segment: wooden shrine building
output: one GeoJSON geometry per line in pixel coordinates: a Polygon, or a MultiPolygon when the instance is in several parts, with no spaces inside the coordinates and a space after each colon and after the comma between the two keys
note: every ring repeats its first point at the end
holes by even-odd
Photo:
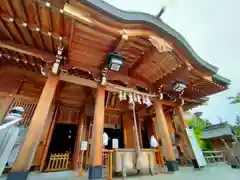
{"type": "Polygon", "coordinates": [[[233,142],[237,141],[236,140],[235,133],[233,129],[230,124],[226,123],[221,123],[217,124],[211,125],[204,127],[202,136],[201,138],[203,141],[210,142],[212,146],[213,150],[218,151],[223,151],[227,149],[228,148],[232,148],[233,146],[233,142]]]}
{"type": "MultiPolygon", "coordinates": [[[[142,149],[150,148],[150,138],[153,134],[159,141],[161,154],[169,169],[176,170],[176,151],[180,151],[185,154],[185,158],[193,160],[194,156],[187,140],[185,130],[187,126],[183,116],[184,110],[191,108],[202,103],[205,97],[227,89],[230,82],[217,74],[218,68],[201,59],[181,35],[162,21],[160,17],[136,12],[132,13],[122,11],[100,0],[0,0],[0,121],[12,106],[21,106],[25,108],[23,123],[27,130],[24,141],[16,159],[10,170],[11,174],[16,174],[34,169],[42,171],[55,169],[48,166],[52,156],[56,154],[67,157],[67,165],[57,169],[75,169],[79,167],[81,159],[80,145],[82,141],[88,141],[88,147],[82,162],[84,167],[90,168],[89,178],[94,179],[102,176],[103,155],[102,135],[104,130],[111,139],[117,138],[119,149],[134,149],[137,145],[142,149]],[[133,104],[136,114],[137,130],[134,126],[132,106],[133,104]],[[178,127],[173,120],[174,114],[182,123],[178,127]],[[176,149],[174,139],[178,135],[180,149],[176,149]]],[[[111,149],[113,144],[109,143],[106,149],[111,149]]]]}

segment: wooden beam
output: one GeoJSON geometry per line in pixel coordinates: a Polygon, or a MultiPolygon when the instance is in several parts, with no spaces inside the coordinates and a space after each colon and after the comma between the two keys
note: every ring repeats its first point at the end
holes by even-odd
{"type": "Polygon", "coordinates": [[[87,79],[82,78],[75,76],[70,75],[63,73],[61,73],[60,76],[60,80],[63,81],[72,83],[80,85],[89,87],[93,88],[97,88],[97,83],[94,81],[87,79]]]}
{"type": "Polygon", "coordinates": [[[54,75],[50,74],[46,82],[40,98],[37,106],[32,118],[28,131],[23,144],[18,155],[16,160],[12,167],[12,172],[24,172],[28,171],[30,167],[40,139],[41,134],[43,130],[45,122],[46,122],[48,113],[50,109],[55,93],[59,81],[59,77],[54,75]]]}
{"type": "Polygon", "coordinates": [[[113,108],[105,107],[105,111],[106,113],[115,114],[122,114],[124,111],[125,110],[113,108]]]}
{"type": "MultiPolygon", "coordinates": [[[[67,82],[68,82],[81,85],[83,86],[87,86],[93,88],[97,88],[97,82],[91,80],[78,77],[70,75],[63,73],[61,73],[60,76],[60,80],[67,82]]],[[[107,91],[114,92],[119,92],[121,90],[128,92],[134,92],[139,94],[146,95],[151,97],[155,97],[155,95],[150,94],[141,92],[136,90],[132,88],[128,88],[124,87],[109,83],[107,83],[106,87],[105,87],[107,91]]]]}
{"type": "Polygon", "coordinates": [[[14,51],[20,53],[32,56],[39,58],[41,58],[48,63],[54,62],[55,60],[55,55],[42,51],[38,49],[27,46],[22,44],[18,44],[12,41],[5,41],[1,40],[0,43],[0,47],[2,48],[6,48],[6,49],[14,51]]]}
{"type": "Polygon", "coordinates": [[[0,97],[11,97],[16,99],[23,100],[30,102],[37,102],[38,100],[38,98],[34,97],[30,97],[22,95],[10,93],[8,92],[0,92],[0,97]]]}
{"type": "MultiPolygon", "coordinates": [[[[91,80],[78,77],[70,75],[63,73],[61,73],[60,76],[60,80],[67,82],[68,82],[81,85],[83,86],[87,86],[93,88],[97,88],[98,84],[97,82],[91,80]]],[[[156,98],[157,96],[153,94],[141,92],[132,88],[129,88],[117,85],[111,83],[107,83],[105,87],[105,90],[111,92],[117,92],[122,91],[135,93],[140,95],[147,96],[153,98],[152,101],[157,100],[156,98]]],[[[174,107],[178,105],[178,104],[171,101],[165,100],[160,100],[162,104],[174,107]]]]}

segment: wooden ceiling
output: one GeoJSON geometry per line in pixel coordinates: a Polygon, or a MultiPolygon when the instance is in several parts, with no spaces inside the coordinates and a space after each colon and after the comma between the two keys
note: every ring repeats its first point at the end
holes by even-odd
{"type": "MultiPolygon", "coordinates": [[[[70,69],[74,67],[86,71],[90,72],[93,78],[98,78],[108,53],[112,52],[116,52],[124,56],[125,62],[123,71],[118,73],[108,71],[108,79],[114,81],[120,81],[128,86],[133,87],[137,85],[148,89],[153,92],[162,84],[169,86],[176,80],[184,80],[188,85],[184,95],[188,97],[197,99],[226,89],[228,85],[220,85],[212,79],[211,73],[206,71],[175,49],[168,51],[160,52],[146,36],[141,36],[141,33],[135,36],[128,36],[124,30],[136,30],[140,29],[139,32],[150,31],[153,29],[145,24],[135,24],[119,22],[93,9],[78,1],[72,0],[68,2],[76,8],[78,13],[82,14],[82,21],[64,12],[65,0],[51,0],[47,1],[33,0],[0,0],[0,51],[1,67],[7,66],[24,69],[26,71],[41,75],[41,68],[47,69],[52,67],[58,47],[64,47],[64,55],[67,59],[65,68],[70,69]],[[123,33],[115,33],[119,31],[123,33]]],[[[67,105],[72,103],[79,108],[83,99],[87,97],[87,89],[71,84],[63,83],[62,88],[63,94],[59,95],[67,105]],[[77,97],[81,91],[82,97],[77,97]],[[70,98],[67,98],[68,94],[70,98]]],[[[174,42],[168,37],[163,38],[170,46],[174,42]]]]}
{"type": "MultiPolygon", "coordinates": [[[[15,95],[21,99],[25,99],[27,101],[32,101],[37,102],[42,92],[46,79],[44,76],[40,76],[36,73],[23,70],[19,68],[8,67],[0,72],[1,76],[0,81],[1,86],[0,87],[0,92],[5,92],[5,95],[15,95]]],[[[91,95],[92,89],[74,84],[64,82],[60,82],[59,86],[56,93],[55,101],[65,106],[77,108],[82,108],[86,102],[87,97],[91,95]]]]}
{"type": "Polygon", "coordinates": [[[70,35],[71,19],[65,17],[61,9],[57,8],[46,2],[41,1],[25,0],[2,0],[0,3],[1,11],[0,28],[1,32],[0,36],[2,40],[6,39],[11,40],[17,43],[24,44],[30,47],[32,47],[51,53],[55,54],[57,52],[57,48],[61,43],[66,49],[68,44],[68,39],[70,35]]]}

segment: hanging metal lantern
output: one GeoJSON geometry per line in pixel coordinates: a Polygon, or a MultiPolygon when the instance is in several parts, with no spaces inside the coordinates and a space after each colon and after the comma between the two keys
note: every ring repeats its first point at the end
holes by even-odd
{"type": "Polygon", "coordinates": [[[183,82],[177,81],[179,82],[175,82],[172,86],[172,90],[175,92],[181,92],[186,88],[186,84],[183,83],[183,82]]]}
{"type": "Polygon", "coordinates": [[[124,64],[124,57],[118,54],[114,53],[109,53],[108,56],[108,69],[110,69],[110,70],[119,72],[122,68],[124,64]]]}

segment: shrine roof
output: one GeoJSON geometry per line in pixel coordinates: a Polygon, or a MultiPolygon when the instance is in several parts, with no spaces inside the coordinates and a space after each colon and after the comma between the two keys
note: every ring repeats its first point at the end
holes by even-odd
{"type": "Polygon", "coordinates": [[[115,52],[124,57],[124,66],[121,72],[108,71],[107,77],[109,82],[116,82],[134,88],[148,89],[148,93],[156,93],[158,88],[163,85],[169,89],[171,89],[173,83],[177,81],[184,81],[187,86],[184,92],[183,96],[189,100],[197,100],[207,96],[227,89],[231,81],[217,74],[218,68],[210,64],[199,57],[184,38],[179,33],[155,16],[139,12],[128,12],[120,10],[100,0],[83,0],[79,1],[73,0],[38,0],[34,1],[30,0],[22,0],[23,3],[19,4],[12,0],[4,0],[0,2],[0,48],[1,68],[7,67],[20,69],[29,73],[32,72],[38,75],[43,75],[43,71],[50,71],[56,59],[56,54],[61,46],[64,59],[62,62],[61,70],[71,75],[93,80],[98,80],[99,76],[109,54],[115,52]]]}
{"type": "Polygon", "coordinates": [[[230,125],[226,123],[221,123],[217,124],[211,125],[204,127],[203,131],[203,135],[202,135],[201,139],[212,139],[221,137],[232,136],[234,135],[233,129],[232,129],[231,125],[230,125]]]}
{"type": "Polygon", "coordinates": [[[85,0],[81,2],[85,4],[86,4],[90,7],[95,9],[102,13],[115,19],[119,21],[123,21],[125,23],[130,23],[134,24],[135,23],[146,24],[149,26],[153,27],[153,30],[160,34],[158,35],[163,37],[163,33],[170,36],[174,37],[177,42],[179,46],[183,46],[185,48],[185,52],[190,56],[192,60],[197,62],[201,66],[208,71],[213,73],[213,78],[217,81],[228,84],[232,83],[231,82],[230,80],[221,76],[217,74],[218,69],[219,68],[215,66],[202,59],[192,48],[182,35],[179,33],[174,29],[155,16],[146,13],[140,12],[134,12],[124,11],[117,8],[101,0],[85,0]]]}

